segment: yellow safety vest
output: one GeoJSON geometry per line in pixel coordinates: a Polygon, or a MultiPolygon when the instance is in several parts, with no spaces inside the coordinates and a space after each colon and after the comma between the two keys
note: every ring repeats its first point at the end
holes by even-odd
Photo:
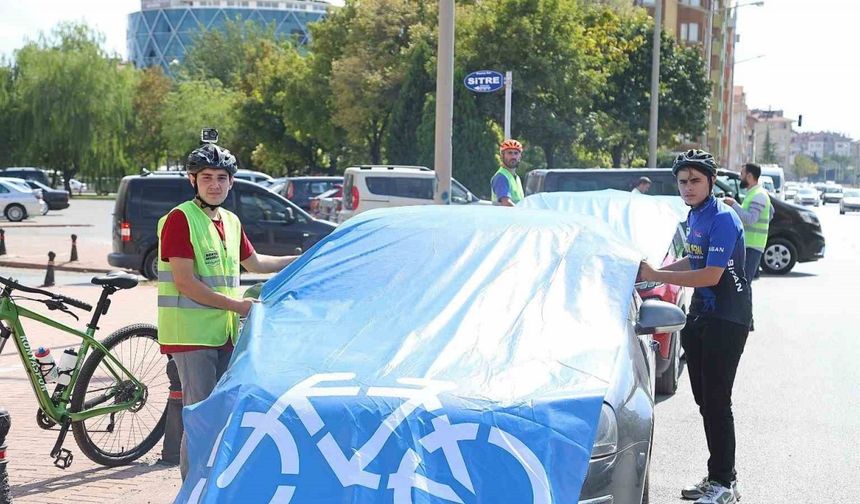
{"type": "MultiPolygon", "coordinates": [[[[169,262],[162,261],[161,246],[159,241],[158,260],[158,332],[159,342],[164,345],[180,345],[220,347],[226,343],[229,337],[235,345],[238,334],[239,319],[237,313],[200,304],[177,291],[169,262]]],[[[217,292],[233,298],[239,298],[241,223],[236,215],[222,208],[218,210],[224,225],[224,242],[207,214],[191,200],[174,208],[184,214],[188,222],[191,243],[194,250],[194,274],[196,278],[217,292]]],[[[159,238],[167,215],[159,220],[157,229],[159,238]]]]}
{"type": "MultiPolygon", "coordinates": [[[[520,178],[505,167],[501,167],[494,175],[493,178],[497,175],[502,174],[508,181],[510,192],[509,197],[514,204],[519,203],[524,197],[524,192],[520,178]]],[[[491,186],[492,204],[499,204],[499,199],[492,187],[492,182],[491,186]]]]}
{"type": "Polygon", "coordinates": [[[769,228],[771,208],[771,201],[765,190],[762,186],[757,185],[748,192],[741,206],[744,210],[748,211],[754,197],[760,192],[764,192],[766,197],[766,204],[759,216],[758,221],[752,224],[744,224],[745,247],[763,251],[766,248],[769,228]]]}

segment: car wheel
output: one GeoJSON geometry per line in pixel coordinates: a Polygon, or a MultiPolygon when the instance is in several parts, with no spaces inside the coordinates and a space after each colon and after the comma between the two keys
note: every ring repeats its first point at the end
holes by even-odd
{"type": "Polygon", "coordinates": [[[845,215],[846,211],[842,209],[840,209],[840,215],[845,215]]]}
{"type": "Polygon", "coordinates": [[[670,363],[668,368],[657,378],[656,387],[656,393],[663,395],[672,395],[676,392],[680,376],[680,358],[679,345],[680,333],[676,332],[671,335],[669,357],[670,363]]]}
{"type": "Polygon", "coordinates": [[[27,215],[24,207],[18,204],[11,204],[5,208],[4,213],[7,219],[11,222],[19,222],[25,219],[27,215]]]}
{"type": "Polygon", "coordinates": [[[790,241],[781,238],[777,238],[768,243],[763,255],[761,266],[767,273],[780,275],[788,273],[795,266],[797,259],[797,252],[796,248],[790,241]]]}
{"type": "Polygon", "coordinates": [[[149,280],[155,280],[158,278],[157,261],[157,250],[151,250],[145,257],[140,271],[143,276],[149,280]]]}

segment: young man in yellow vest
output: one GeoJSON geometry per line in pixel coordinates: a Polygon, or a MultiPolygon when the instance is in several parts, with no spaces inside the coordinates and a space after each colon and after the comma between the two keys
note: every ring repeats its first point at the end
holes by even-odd
{"type": "MultiPolygon", "coordinates": [[[[275,257],[256,254],[236,215],[220,207],[232,186],[237,167],[236,159],[229,151],[212,144],[206,144],[190,153],[186,164],[187,176],[196,193],[195,198],[176,207],[159,220],[158,307],[159,341],[162,353],[170,354],[177,365],[183,392],[183,405],[188,406],[207,398],[226,369],[238,334],[239,316],[247,316],[253,301],[241,299],[239,289],[240,264],[249,271],[261,273],[277,272],[294,260],[295,256],[275,257]]],[[[184,480],[188,470],[186,438],[183,434],[180,452],[180,471],[184,480]]]]}
{"type": "Polygon", "coordinates": [[[512,139],[506,139],[500,146],[500,152],[504,166],[500,167],[491,180],[491,191],[493,204],[497,205],[513,207],[524,198],[524,193],[521,181],[516,172],[516,169],[521,159],[523,148],[519,141],[512,139]]]}
{"type": "Polygon", "coordinates": [[[746,255],[745,269],[750,283],[756,277],[763,253],[766,247],[770,221],[773,217],[773,209],[768,192],[758,183],[762,172],[759,165],[748,163],[742,169],[740,175],[741,187],[747,188],[747,194],[742,204],[738,204],[734,199],[726,197],[722,200],[738,214],[744,226],[746,255]]]}

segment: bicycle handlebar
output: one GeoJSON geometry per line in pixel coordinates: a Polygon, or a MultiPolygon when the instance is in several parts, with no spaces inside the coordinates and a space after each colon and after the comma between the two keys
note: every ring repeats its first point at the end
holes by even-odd
{"type": "Polygon", "coordinates": [[[18,290],[30,293],[43,295],[83,310],[88,311],[92,311],[92,306],[88,303],[40,289],[24,286],[8,278],[0,276],[0,283],[15,290],[18,290]]]}

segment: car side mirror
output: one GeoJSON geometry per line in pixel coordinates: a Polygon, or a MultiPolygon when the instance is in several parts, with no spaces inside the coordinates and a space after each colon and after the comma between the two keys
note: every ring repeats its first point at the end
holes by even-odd
{"type": "Polygon", "coordinates": [[[293,224],[296,220],[296,218],[293,210],[291,207],[287,207],[285,213],[285,223],[288,224],[293,224]]]}
{"type": "Polygon", "coordinates": [[[636,334],[641,335],[663,333],[673,333],[682,330],[686,323],[686,315],[680,308],[671,303],[659,300],[651,299],[643,302],[640,308],[639,313],[638,320],[636,324],[636,334]]]}

